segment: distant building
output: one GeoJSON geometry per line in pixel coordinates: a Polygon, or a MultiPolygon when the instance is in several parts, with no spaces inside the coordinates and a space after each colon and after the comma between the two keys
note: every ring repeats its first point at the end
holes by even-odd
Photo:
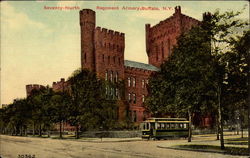
{"type": "Polygon", "coordinates": [[[8,104],[2,104],[2,108],[4,108],[8,107],[8,104]]]}
{"type": "Polygon", "coordinates": [[[30,85],[26,85],[26,91],[27,97],[31,95],[32,93],[32,91],[37,90],[39,90],[45,88],[45,86],[37,84],[28,84],[30,85]]]}

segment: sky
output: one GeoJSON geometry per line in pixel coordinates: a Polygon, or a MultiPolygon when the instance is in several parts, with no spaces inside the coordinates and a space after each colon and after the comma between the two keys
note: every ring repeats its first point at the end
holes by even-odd
{"type": "Polygon", "coordinates": [[[222,12],[229,10],[240,11],[246,4],[246,8],[239,18],[245,19],[249,19],[249,3],[246,1],[169,1],[131,1],[127,2],[119,1],[52,1],[18,1],[1,1],[1,8],[0,12],[1,18],[1,77],[1,100],[0,105],[13,103],[13,99],[26,97],[25,85],[30,84],[52,85],[52,82],[59,81],[61,77],[66,79],[71,75],[74,70],[80,68],[80,36],[79,13],[79,9],[89,8],[96,11],[96,26],[106,28],[125,33],[125,59],[146,63],[148,62],[145,47],[145,24],[149,23],[152,26],[169,17],[174,13],[174,7],[180,5],[182,13],[202,21],[202,13],[207,12],[214,12],[217,8],[222,12]],[[161,10],[153,11],[143,11],[121,10],[122,6],[127,7],[157,7],[161,10]],[[77,7],[71,10],[67,9],[59,10],[61,9],[51,10],[44,7],[58,7],[77,7]],[[99,10],[96,6],[105,7],[119,7],[119,10],[99,10]],[[169,10],[162,10],[161,7],[169,7],[169,10]]]}

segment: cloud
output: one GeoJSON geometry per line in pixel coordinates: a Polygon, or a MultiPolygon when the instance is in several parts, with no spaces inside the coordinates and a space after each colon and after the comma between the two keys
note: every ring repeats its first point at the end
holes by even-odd
{"type": "Polygon", "coordinates": [[[36,28],[39,29],[45,29],[46,27],[43,23],[36,21],[30,19],[26,14],[21,12],[17,12],[13,6],[12,6],[7,2],[2,2],[1,5],[1,12],[2,26],[7,28],[13,30],[19,31],[23,29],[27,29],[27,27],[31,26],[36,28]]]}

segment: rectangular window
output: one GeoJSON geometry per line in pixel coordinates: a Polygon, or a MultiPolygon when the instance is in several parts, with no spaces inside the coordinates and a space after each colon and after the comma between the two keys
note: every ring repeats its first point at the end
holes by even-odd
{"type": "Polygon", "coordinates": [[[133,87],[136,87],[136,78],[135,77],[131,78],[133,79],[133,87]]]}
{"type": "Polygon", "coordinates": [[[118,82],[118,72],[116,72],[115,77],[115,82],[118,82]]]}
{"type": "Polygon", "coordinates": [[[107,82],[108,78],[108,71],[106,71],[105,74],[105,79],[107,82]]]}
{"type": "Polygon", "coordinates": [[[145,100],[145,96],[143,95],[142,95],[142,100],[143,104],[145,100]]]}
{"type": "Polygon", "coordinates": [[[135,105],[136,101],[136,95],[137,94],[133,93],[133,102],[135,105]]]}
{"type": "Polygon", "coordinates": [[[132,78],[128,77],[128,87],[132,86],[131,85],[131,79],[132,78]]]}
{"type": "Polygon", "coordinates": [[[137,120],[137,114],[135,110],[134,112],[134,122],[138,121],[137,120]]]}
{"type": "Polygon", "coordinates": [[[118,88],[115,89],[115,95],[117,99],[118,97],[118,88]]]}
{"type": "Polygon", "coordinates": [[[170,39],[168,39],[168,56],[172,55],[171,54],[171,48],[170,43],[170,39]]]}
{"type": "Polygon", "coordinates": [[[142,83],[142,88],[145,88],[145,80],[143,78],[142,83]]]}
{"type": "Polygon", "coordinates": [[[111,71],[110,74],[110,81],[113,82],[113,71],[111,71]]]}

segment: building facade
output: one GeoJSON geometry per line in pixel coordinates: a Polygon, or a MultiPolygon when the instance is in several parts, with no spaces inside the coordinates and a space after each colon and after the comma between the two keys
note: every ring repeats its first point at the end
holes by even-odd
{"type": "MultiPolygon", "coordinates": [[[[181,7],[177,6],[173,15],[153,26],[149,24],[145,24],[146,47],[146,51],[149,63],[148,64],[136,62],[134,61],[124,60],[125,38],[125,34],[120,32],[96,26],[96,18],[95,11],[88,9],[84,9],[80,11],[81,49],[81,67],[96,72],[97,76],[104,79],[112,82],[116,82],[120,80],[125,80],[125,100],[119,108],[119,119],[124,120],[126,116],[125,114],[127,110],[132,122],[141,122],[151,115],[145,111],[144,102],[148,94],[147,87],[148,81],[151,74],[159,70],[161,64],[168,59],[172,52],[173,46],[175,46],[178,38],[183,32],[187,32],[193,26],[199,25],[201,22],[191,17],[185,15],[181,13],[181,7]]],[[[68,83],[63,79],[60,80],[62,81],[54,82],[52,86],[53,90],[58,91],[63,91],[68,87],[68,83]]],[[[30,90],[30,86],[27,90],[27,95],[30,90]]]]}

